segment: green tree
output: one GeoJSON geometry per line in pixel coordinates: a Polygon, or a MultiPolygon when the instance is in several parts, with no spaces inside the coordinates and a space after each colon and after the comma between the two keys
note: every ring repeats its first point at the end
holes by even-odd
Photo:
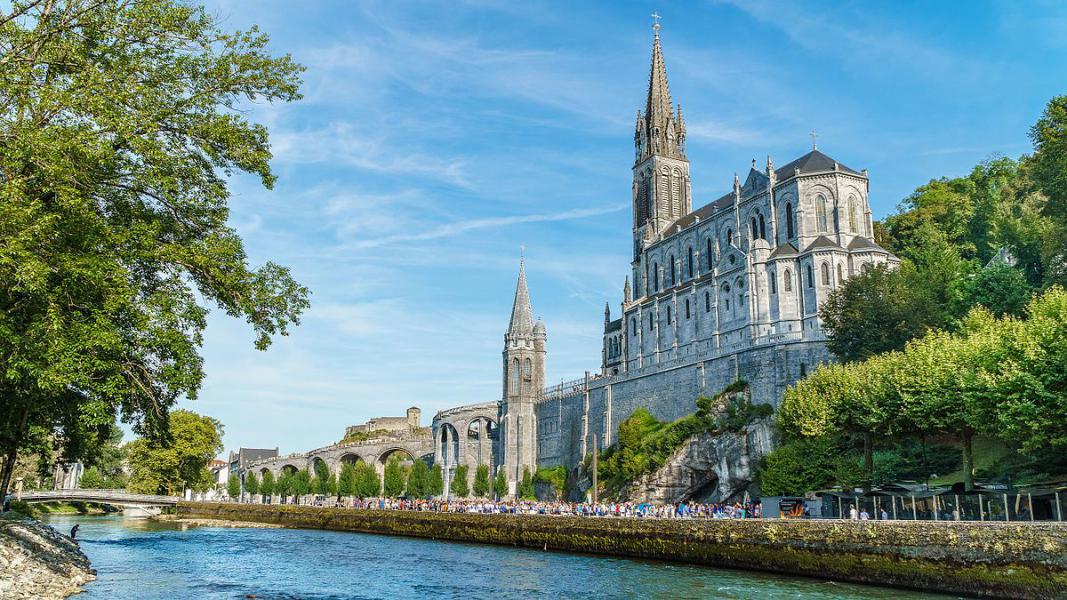
{"type": "Polygon", "coordinates": [[[334,475],[324,461],[319,460],[314,462],[314,478],[312,482],[311,489],[313,493],[321,495],[328,496],[336,494],[336,480],[334,475]]]}
{"type": "Polygon", "coordinates": [[[351,497],[357,495],[357,476],[356,469],[351,463],[343,463],[340,476],[338,479],[338,494],[345,497],[351,497]]]}
{"type": "Polygon", "coordinates": [[[378,497],[381,493],[381,481],[374,467],[360,460],[356,465],[357,495],[362,498],[378,497]]]}
{"type": "Polygon", "coordinates": [[[536,498],[535,487],[533,483],[533,479],[528,467],[523,467],[523,473],[518,490],[518,495],[521,499],[528,500],[535,500],[536,498]]]}
{"type": "Polygon", "coordinates": [[[262,495],[269,500],[276,492],[276,483],[272,472],[268,470],[263,473],[259,488],[262,495]]]}
{"type": "Polygon", "coordinates": [[[232,499],[240,499],[241,489],[241,483],[236,473],[231,473],[228,479],[227,486],[227,494],[232,499]]]}
{"type": "Polygon", "coordinates": [[[409,472],[407,481],[406,494],[411,497],[418,498],[428,498],[431,494],[431,470],[424,460],[416,459],[409,472]]]}
{"type": "Polygon", "coordinates": [[[969,276],[962,277],[957,283],[957,291],[954,295],[958,301],[954,313],[963,314],[977,306],[983,306],[998,317],[1006,315],[1023,316],[1027,304],[1032,297],[1032,289],[1022,271],[1002,262],[997,262],[969,276]]]}
{"type": "Polygon", "coordinates": [[[7,108],[0,118],[0,291],[0,451],[3,457],[0,496],[6,493],[14,463],[34,426],[53,432],[64,444],[109,426],[117,412],[141,437],[166,442],[169,409],[183,396],[194,400],[203,380],[203,361],[198,352],[210,304],[252,325],[257,349],[266,349],[273,335],[284,334],[307,306],[307,290],[295,282],[285,268],[271,263],[251,268],[240,237],[228,223],[229,177],[250,172],[268,189],[274,185],[267,129],[249,121],[245,101],[286,102],[298,99],[300,67],[287,56],[275,58],[267,52],[267,37],[256,29],[228,34],[205,8],[177,0],[53,0],[46,2],[17,0],[0,9],[1,104],[7,108]]]}
{"type": "Polygon", "coordinates": [[[184,409],[172,411],[168,418],[170,437],[169,442],[140,438],[129,443],[128,458],[131,473],[129,487],[132,492],[154,494],[181,495],[186,488],[198,491],[206,490],[211,484],[211,475],[206,466],[222,449],[222,426],[219,421],[184,409]]]}
{"type": "Polygon", "coordinates": [[[406,476],[404,467],[402,461],[395,453],[387,462],[384,471],[384,496],[391,498],[395,498],[403,494],[406,482],[406,476]]]}
{"type": "Polygon", "coordinates": [[[292,476],[290,486],[292,495],[296,497],[298,504],[302,497],[312,493],[312,476],[309,469],[305,468],[298,471],[292,476]]]}
{"type": "Polygon", "coordinates": [[[488,465],[483,464],[479,464],[476,469],[472,491],[474,496],[480,498],[488,497],[491,488],[488,465]]]}
{"type": "Polygon", "coordinates": [[[493,483],[493,492],[498,500],[503,499],[508,496],[509,488],[507,479],[503,469],[502,468],[497,471],[497,473],[493,483]]]}
{"type": "Polygon", "coordinates": [[[98,468],[94,466],[87,468],[83,473],[79,481],[79,487],[85,489],[100,489],[104,488],[104,480],[98,468]]]}
{"type": "Polygon", "coordinates": [[[275,493],[279,495],[284,504],[286,497],[291,496],[293,492],[293,476],[290,472],[283,470],[275,485],[275,493]]]}
{"type": "Polygon", "coordinates": [[[433,467],[430,473],[428,489],[428,496],[441,496],[444,492],[444,480],[441,466],[438,464],[433,467]]]}
{"type": "Polygon", "coordinates": [[[450,492],[452,496],[459,498],[466,498],[470,492],[468,483],[469,469],[468,465],[458,465],[455,471],[450,487],[450,492]]]}
{"type": "Polygon", "coordinates": [[[245,475],[245,488],[250,497],[255,497],[259,492],[259,488],[260,484],[254,472],[250,471],[245,475]]]}
{"type": "Polygon", "coordinates": [[[757,473],[761,492],[767,496],[788,495],[802,495],[810,491],[825,489],[836,483],[837,465],[841,457],[838,442],[831,436],[820,436],[808,438],[800,438],[786,442],[762,458],[757,473]]]}

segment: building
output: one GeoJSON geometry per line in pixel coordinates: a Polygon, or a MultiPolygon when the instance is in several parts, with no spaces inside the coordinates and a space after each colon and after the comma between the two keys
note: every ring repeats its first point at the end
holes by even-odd
{"type": "Polygon", "coordinates": [[[350,438],[362,434],[368,435],[380,433],[384,434],[401,435],[415,432],[420,428],[421,410],[417,407],[411,407],[406,410],[406,415],[402,417],[379,417],[370,419],[366,423],[347,427],[345,431],[345,438],[350,438]]]}

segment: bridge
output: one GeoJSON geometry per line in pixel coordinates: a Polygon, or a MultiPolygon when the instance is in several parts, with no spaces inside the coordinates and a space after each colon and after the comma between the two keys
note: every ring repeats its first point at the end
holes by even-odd
{"type": "Polygon", "coordinates": [[[145,516],[159,513],[162,507],[175,506],[181,498],[172,496],[136,494],[112,489],[63,489],[60,490],[22,492],[20,499],[28,503],[59,502],[83,502],[115,506],[123,509],[125,514],[132,516],[145,516]]]}
{"type": "Polygon", "coordinates": [[[260,460],[249,464],[245,468],[245,472],[254,472],[259,477],[269,471],[276,479],[286,472],[292,473],[307,468],[313,475],[320,463],[324,465],[332,472],[339,475],[343,465],[364,462],[374,466],[381,476],[384,472],[384,466],[392,456],[398,456],[409,462],[420,459],[429,462],[433,462],[434,446],[433,438],[428,428],[398,436],[386,436],[361,441],[335,444],[307,452],[260,460]]]}

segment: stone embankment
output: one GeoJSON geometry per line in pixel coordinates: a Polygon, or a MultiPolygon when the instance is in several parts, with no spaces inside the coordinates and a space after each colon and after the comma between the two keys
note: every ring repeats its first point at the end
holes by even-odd
{"type": "Polygon", "coordinates": [[[47,525],[31,519],[13,520],[0,518],[0,600],[33,599],[49,600],[65,598],[80,591],[81,586],[96,578],[88,559],[74,542],[47,525]]]}
{"type": "Polygon", "coordinates": [[[745,569],[972,596],[1035,599],[1067,598],[1067,527],[1054,524],[1034,524],[890,521],[884,522],[752,520],[668,520],[351,510],[296,506],[180,503],[176,511],[180,517],[253,521],[297,527],[409,536],[443,540],[484,543],[676,561],[719,567],[745,569]]]}

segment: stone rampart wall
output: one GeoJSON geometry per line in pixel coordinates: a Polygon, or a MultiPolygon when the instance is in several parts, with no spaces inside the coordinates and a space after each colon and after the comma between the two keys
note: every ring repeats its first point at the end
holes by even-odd
{"type": "Polygon", "coordinates": [[[1015,598],[1067,598],[1067,527],[1055,524],[1023,524],[885,521],[877,522],[754,520],[691,521],[687,520],[629,519],[373,511],[292,506],[194,503],[182,503],[177,507],[179,517],[243,520],[297,527],[384,534],[677,561],[726,568],[735,568],[976,596],[1015,598]]]}
{"type": "Polygon", "coordinates": [[[642,406],[660,420],[672,421],[695,412],[697,396],[715,395],[739,377],[749,383],[753,402],[778,405],[787,387],[801,377],[801,372],[810,372],[820,363],[832,360],[823,342],[797,342],[749,349],[734,354],[683,366],[666,368],[645,375],[590,381],[588,404],[584,393],[544,401],[537,405],[539,462],[541,466],[562,465],[573,468],[591,451],[592,435],[596,433],[601,449],[614,444],[619,424],[642,406]]]}

